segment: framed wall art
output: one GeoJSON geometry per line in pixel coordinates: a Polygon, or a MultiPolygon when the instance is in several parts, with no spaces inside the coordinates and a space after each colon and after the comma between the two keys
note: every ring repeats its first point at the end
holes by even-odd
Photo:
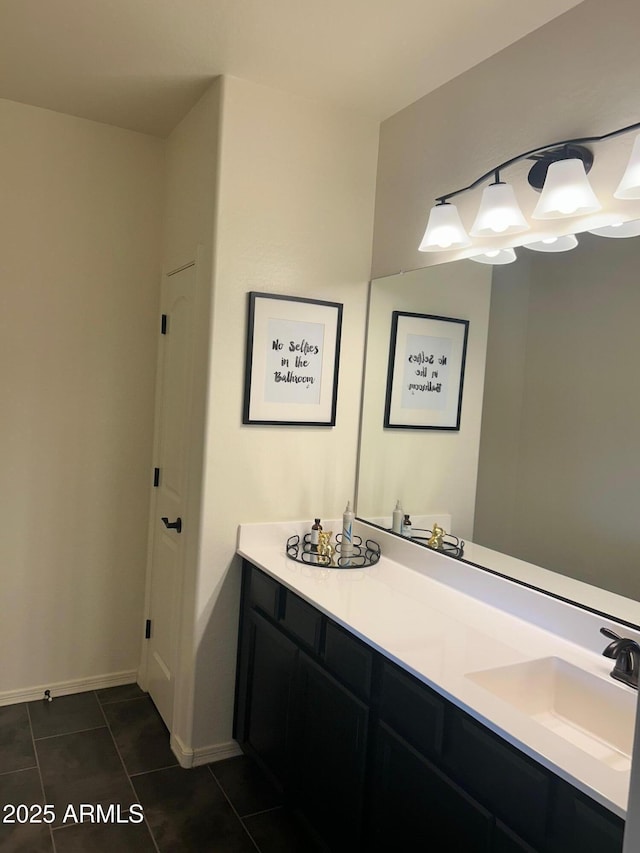
{"type": "Polygon", "coordinates": [[[432,315],[393,311],[392,318],[384,418],[384,428],[458,430],[460,426],[464,374],[469,324],[467,320],[448,318],[432,315]]]}
{"type": "Polygon", "coordinates": [[[335,426],[342,314],[342,304],[299,297],[249,292],[243,415],[243,424],[327,426],[335,426]]]}

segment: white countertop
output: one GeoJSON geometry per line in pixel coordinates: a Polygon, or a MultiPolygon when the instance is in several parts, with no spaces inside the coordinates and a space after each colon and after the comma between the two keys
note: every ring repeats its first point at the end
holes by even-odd
{"type": "MultiPolygon", "coordinates": [[[[623,635],[640,639],[629,629],[601,617],[368,526],[355,522],[354,532],[381,543],[383,556],[375,566],[364,569],[329,569],[295,562],[287,557],[285,547],[288,536],[307,532],[308,523],[243,524],[239,526],[238,553],[286,586],[361,639],[463,709],[524,752],[620,816],[626,817],[630,770],[624,759],[616,770],[535,721],[466,677],[469,673],[546,657],[558,657],[632,694],[637,692],[610,679],[612,663],[600,653],[608,641],[598,633],[603,624],[623,635]]],[[[323,522],[325,530],[340,531],[341,522],[323,522]]]]}

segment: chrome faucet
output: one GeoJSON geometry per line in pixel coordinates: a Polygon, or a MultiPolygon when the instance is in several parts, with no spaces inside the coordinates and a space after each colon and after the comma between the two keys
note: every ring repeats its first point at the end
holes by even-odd
{"type": "Polygon", "coordinates": [[[638,676],[640,668],[640,645],[632,639],[621,637],[611,630],[603,627],[600,632],[613,641],[602,651],[604,656],[615,660],[615,664],[611,673],[611,677],[638,690],[638,676]]]}

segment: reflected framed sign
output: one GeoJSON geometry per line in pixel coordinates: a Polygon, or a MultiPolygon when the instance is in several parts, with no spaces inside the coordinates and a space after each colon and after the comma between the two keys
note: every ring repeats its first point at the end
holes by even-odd
{"type": "Polygon", "coordinates": [[[392,318],[384,418],[384,428],[413,429],[458,430],[460,426],[465,362],[470,321],[433,315],[393,311],[392,318]]]}

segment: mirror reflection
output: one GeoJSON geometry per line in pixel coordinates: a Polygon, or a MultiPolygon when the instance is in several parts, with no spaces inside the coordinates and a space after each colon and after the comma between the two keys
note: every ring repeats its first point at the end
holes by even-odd
{"type": "Polygon", "coordinates": [[[640,413],[637,372],[640,361],[640,285],[638,278],[640,239],[608,239],[583,233],[577,250],[545,255],[519,249],[517,263],[493,267],[465,260],[372,281],[368,333],[358,489],[358,516],[389,527],[397,500],[411,517],[450,516],[451,532],[466,540],[638,601],[640,595],[640,462],[638,428],[640,413]],[[470,321],[460,431],[384,429],[383,421],[392,310],[421,312],[470,321]]]}

